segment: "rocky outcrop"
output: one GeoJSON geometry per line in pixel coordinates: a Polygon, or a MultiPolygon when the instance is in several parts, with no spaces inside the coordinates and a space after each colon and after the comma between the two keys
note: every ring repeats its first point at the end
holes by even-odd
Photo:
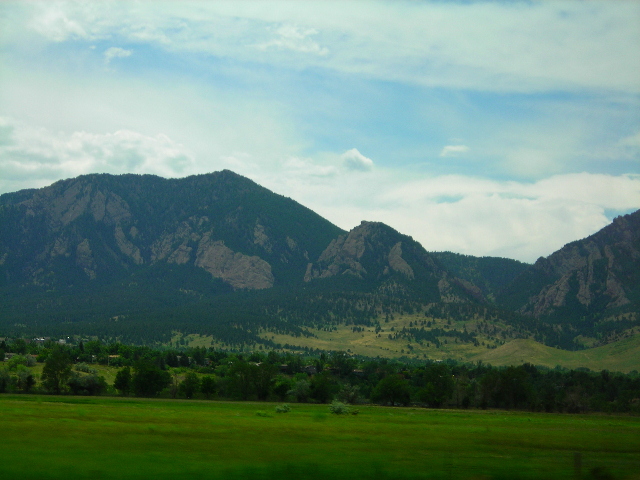
{"type": "Polygon", "coordinates": [[[254,244],[261,246],[266,251],[270,253],[272,252],[272,246],[268,236],[266,235],[264,226],[257,222],[254,228],[254,244]]]}
{"type": "Polygon", "coordinates": [[[137,265],[144,263],[144,261],[140,253],[139,248],[126,238],[121,226],[117,223],[115,230],[115,238],[120,251],[128,257],[137,265]]]}
{"type": "Polygon", "coordinates": [[[256,256],[248,256],[238,252],[235,253],[220,241],[213,240],[211,234],[207,232],[200,242],[196,255],[195,265],[204,269],[213,276],[221,279],[228,283],[236,289],[261,289],[273,287],[274,279],[269,263],[256,256]]]}
{"type": "Polygon", "coordinates": [[[408,278],[413,279],[414,275],[413,269],[409,265],[402,257],[402,247],[401,249],[402,242],[397,242],[392,248],[389,253],[388,258],[389,265],[393,270],[403,274],[408,278]]]}
{"type": "MultiPolygon", "coordinates": [[[[402,256],[402,240],[391,244],[380,240],[380,230],[390,228],[375,222],[362,222],[360,226],[355,228],[346,236],[342,235],[332,241],[319,257],[316,264],[309,263],[303,281],[308,282],[315,278],[325,278],[337,275],[352,275],[362,279],[370,273],[378,277],[382,275],[389,275],[391,271],[399,273],[411,280],[414,276],[414,271],[402,256]],[[373,264],[375,272],[369,272],[361,262],[366,252],[374,259],[373,264]]],[[[401,236],[396,231],[394,236],[401,236]]]]}
{"type": "Polygon", "coordinates": [[[616,218],[613,223],[588,238],[567,245],[547,258],[539,259],[527,275],[544,274],[550,281],[536,292],[532,292],[527,303],[520,308],[520,312],[538,316],[550,315],[568,307],[578,305],[586,314],[595,304],[606,309],[622,306],[630,303],[629,295],[639,289],[637,274],[640,269],[640,211],[632,214],[616,218]]]}
{"type": "MultiPolygon", "coordinates": [[[[0,200],[0,280],[12,287],[37,284],[52,290],[62,286],[73,288],[84,272],[89,278],[123,281],[145,269],[153,269],[159,263],[201,268],[239,289],[264,289],[280,282],[291,284],[300,282],[310,257],[316,259],[330,241],[344,231],[289,198],[280,196],[233,172],[224,171],[178,179],[165,179],[149,175],[87,175],[59,181],[45,188],[2,194],[0,200]]],[[[164,272],[177,272],[186,270],[170,268],[164,272]]]]}
{"type": "Polygon", "coordinates": [[[331,241],[329,245],[322,253],[318,259],[316,268],[312,263],[308,265],[304,280],[308,282],[315,278],[325,278],[341,274],[347,274],[356,276],[361,278],[368,273],[359,261],[367,249],[367,238],[371,233],[373,225],[369,222],[362,222],[360,226],[353,229],[347,236],[341,235],[336,239],[331,241]]]}
{"type": "Polygon", "coordinates": [[[90,279],[96,279],[95,262],[93,258],[92,253],[88,239],[84,239],[76,248],[76,264],[83,269],[83,270],[90,279]]]}

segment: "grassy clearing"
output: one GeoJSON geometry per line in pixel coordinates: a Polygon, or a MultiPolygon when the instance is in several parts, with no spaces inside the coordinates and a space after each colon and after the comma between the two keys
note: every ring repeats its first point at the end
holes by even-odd
{"type": "Polygon", "coordinates": [[[586,367],[596,371],[604,369],[626,373],[635,370],[640,370],[640,334],[605,345],[585,350],[573,352],[551,348],[531,340],[514,340],[494,350],[486,351],[470,360],[481,360],[494,366],[517,365],[527,362],[534,364],[553,368],[558,365],[568,368],[586,367]]]}
{"type": "MultiPolygon", "coordinates": [[[[505,345],[500,345],[502,340],[497,341],[495,336],[477,332],[477,324],[473,322],[454,322],[449,326],[446,320],[430,318],[419,315],[400,315],[386,323],[380,322],[384,330],[376,335],[374,327],[366,327],[363,332],[352,332],[352,326],[337,325],[335,330],[327,331],[313,331],[317,338],[295,337],[264,332],[263,336],[283,345],[287,344],[326,350],[341,350],[370,357],[427,359],[436,360],[453,359],[464,362],[481,360],[496,366],[518,365],[527,362],[537,365],[553,368],[559,365],[571,369],[579,367],[586,367],[596,371],[605,369],[627,373],[634,370],[640,370],[640,335],[635,335],[604,346],[592,348],[583,351],[573,352],[548,347],[532,340],[514,339],[507,338],[505,345]],[[409,343],[405,340],[389,340],[388,335],[405,327],[409,328],[410,323],[427,319],[432,322],[432,328],[455,328],[461,332],[465,326],[469,332],[476,331],[480,346],[467,343],[455,343],[450,337],[447,343],[437,348],[432,344],[409,343]],[[487,345],[496,348],[488,349],[487,345]]],[[[498,331],[507,327],[497,323],[498,331]]]]}
{"type": "MultiPolygon", "coordinates": [[[[478,334],[478,341],[486,343],[477,347],[470,344],[456,343],[450,337],[447,344],[442,344],[438,349],[432,342],[429,347],[426,342],[420,343],[389,339],[389,335],[404,328],[410,328],[411,323],[426,320],[432,323],[431,328],[448,329],[462,331],[465,325],[469,332],[476,330],[476,323],[468,321],[453,322],[449,325],[446,320],[430,317],[419,314],[411,315],[397,315],[386,323],[383,317],[378,319],[383,330],[377,334],[374,327],[365,327],[363,332],[353,332],[353,326],[335,325],[335,329],[329,331],[321,330],[311,330],[318,338],[295,337],[267,332],[260,335],[282,345],[288,344],[324,350],[342,350],[357,354],[371,357],[396,358],[403,356],[410,358],[442,360],[450,358],[462,361],[467,361],[472,357],[487,351],[486,344],[494,345],[498,344],[494,338],[484,334],[478,334]]],[[[498,324],[499,329],[507,326],[498,324]]]]}
{"type": "Polygon", "coordinates": [[[359,416],[338,416],[330,414],[326,405],[292,405],[291,413],[275,414],[275,404],[152,400],[119,398],[22,396],[0,395],[0,430],[5,441],[0,449],[0,462],[3,478],[37,479],[238,478],[277,479],[326,478],[430,478],[455,479],[488,478],[555,479],[574,478],[574,452],[581,452],[583,479],[593,467],[602,469],[617,479],[640,477],[640,418],[618,416],[576,416],[507,412],[451,411],[361,406],[359,416]]]}
{"type": "MultiPolygon", "coordinates": [[[[541,366],[553,368],[558,365],[570,369],[585,367],[598,371],[605,369],[627,373],[634,370],[640,370],[640,338],[639,334],[602,346],[576,352],[572,352],[548,347],[532,340],[506,338],[506,344],[500,345],[503,340],[478,330],[476,322],[467,321],[453,322],[449,326],[446,320],[416,315],[397,315],[389,322],[379,319],[383,331],[376,334],[374,327],[365,327],[362,332],[353,332],[353,326],[337,325],[329,331],[321,330],[312,330],[317,338],[296,337],[265,332],[260,335],[277,343],[330,351],[344,350],[351,353],[370,357],[423,359],[438,360],[453,359],[463,362],[482,361],[497,366],[519,365],[526,362],[541,366]],[[445,337],[441,338],[442,343],[438,349],[434,344],[420,343],[389,339],[389,335],[422,320],[432,321],[432,328],[463,330],[465,326],[469,332],[476,332],[479,346],[467,343],[457,343],[451,338],[444,344],[445,337]]],[[[225,348],[222,344],[216,343],[212,337],[203,337],[193,334],[183,336],[177,332],[171,340],[174,347],[182,337],[185,346],[194,347],[203,346],[208,347],[225,348]]],[[[507,330],[508,326],[497,323],[497,331],[507,330]]],[[[583,339],[585,344],[593,343],[594,339],[583,339]]],[[[253,350],[252,346],[247,346],[247,351],[253,350]]]]}

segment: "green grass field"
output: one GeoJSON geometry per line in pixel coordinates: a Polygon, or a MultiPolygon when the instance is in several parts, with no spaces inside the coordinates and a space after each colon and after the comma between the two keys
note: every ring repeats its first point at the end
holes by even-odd
{"type": "Polygon", "coordinates": [[[445,479],[575,479],[574,454],[581,452],[581,478],[640,478],[640,418],[621,416],[540,414],[516,412],[438,410],[360,406],[358,415],[337,416],[330,413],[327,405],[291,404],[291,413],[276,414],[275,404],[161,400],[97,397],[69,397],[0,395],[0,477],[8,479],[208,479],[215,478],[284,479],[392,479],[426,478],[445,479]]]}
{"type": "Polygon", "coordinates": [[[530,340],[514,340],[493,350],[486,351],[471,360],[480,360],[495,366],[517,365],[528,362],[536,365],[554,368],[557,364],[570,369],[581,367],[587,367],[594,371],[607,370],[628,373],[634,370],[640,370],[640,334],[606,345],[579,351],[569,351],[552,348],[530,340]]]}

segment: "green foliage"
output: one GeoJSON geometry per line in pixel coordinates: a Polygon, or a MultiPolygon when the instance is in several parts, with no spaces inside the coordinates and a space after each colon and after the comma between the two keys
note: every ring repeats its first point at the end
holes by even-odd
{"type": "Polygon", "coordinates": [[[334,400],[329,407],[329,411],[334,414],[338,415],[342,415],[349,414],[350,410],[345,404],[340,402],[336,400],[334,400]]]}
{"type": "Polygon", "coordinates": [[[286,377],[281,375],[276,378],[275,383],[273,389],[273,394],[277,396],[281,401],[284,401],[286,397],[292,389],[293,384],[291,380],[286,377]]]}
{"type": "Polygon", "coordinates": [[[161,370],[156,364],[146,359],[140,359],[135,364],[134,369],[135,371],[132,377],[132,382],[133,390],[137,396],[151,397],[156,395],[161,391],[168,386],[171,380],[170,374],[166,371],[161,370]]]}
{"type": "Polygon", "coordinates": [[[8,390],[11,383],[11,378],[9,373],[6,368],[2,367],[4,368],[0,368],[0,393],[4,393],[8,390]]]}
{"type": "Polygon", "coordinates": [[[215,395],[217,391],[217,385],[214,377],[210,375],[207,375],[202,378],[201,385],[201,391],[206,398],[208,399],[215,395]]]}
{"type": "Polygon", "coordinates": [[[91,367],[87,364],[83,362],[78,362],[74,367],[75,370],[81,372],[92,374],[96,374],[97,370],[91,367]]]}
{"type": "Polygon", "coordinates": [[[407,380],[398,374],[390,374],[378,382],[371,396],[372,401],[393,406],[400,404],[408,405],[410,401],[410,389],[407,380]]]}
{"type": "Polygon", "coordinates": [[[303,379],[298,379],[295,383],[292,389],[287,392],[287,395],[291,395],[295,398],[297,402],[303,403],[308,401],[310,393],[310,385],[308,381],[303,379]]]}
{"type": "Polygon", "coordinates": [[[107,384],[103,376],[99,376],[96,374],[81,375],[77,374],[72,374],[70,378],[67,380],[67,384],[71,391],[75,395],[98,395],[107,390],[107,384]]]}
{"type": "Polygon", "coordinates": [[[9,371],[16,371],[18,368],[18,366],[26,366],[27,364],[27,358],[23,355],[15,355],[7,361],[7,367],[9,371]]]}
{"type": "Polygon", "coordinates": [[[198,376],[195,372],[190,371],[186,373],[185,378],[181,383],[180,387],[180,391],[189,399],[193,397],[195,393],[196,393],[200,390],[201,384],[200,380],[198,376]]]}
{"type": "Polygon", "coordinates": [[[276,414],[277,413],[287,413],[291,411],[291,409],[289,405],[287,404],[282,404],[284,405],[279,405],[275,407],[276,414]]]}
{"type": "Polygon", "coordinates": [[[417,374],[412,379],[413,383],[423,388],[418,393],[418,399],[424,403],[431,407],[441,407],[446,401],[450,399],[454,391],[454,382],[450,368],[444,364],[434,364],[419,370],[417,374]]]}
{"type": "Polygon", "coordinates": [[[115,379],[113,384],[114,388],[121,392],[121,394],[126,395],[132,390],[132,377],[130,367],[126,366],[117,372],[115,379]]]}
{"type": "Polygon", "coordinates": [[[334,389],[334,384],[328,372],[323,372],[313,376],[312,375],[310,385],[310,394],[315,400],[321,403],[327,403],[332,398],[334,389]]]}
{"type": "Polygon", "coordinates": [[[344,383],[336,398],[341,402],[351,404],[358,404],[360,397],[360,387],[357,385],[352,385],[348,383],[344,383]]]}
{"type": "Polygon", "coordinates": [[[62,347],[56,346],[51,352],[46,361],[42,373],[42,383],[46,389],[60,395],[62,387],[71,375],[71,361],[67,352],[62,347]]]}
{"type": "Polygon", "coordinates": [[[480,288],[486,296],[495,296],[504,288],[519,276],[531,267],[531,265],[511,259],[494,257],[477,257],[449,252],[433,252],[434,257],[438,259],[446,269],[459,278],[471,282],[480,288]]]}
{"type": "Polygon", "coordinates": [[[20,365],[17,372],[17,387],[25,393],[29,393],[34,386],[36,385],[36,381],[34,376],[30,369],[24,366],[20,365]]]}

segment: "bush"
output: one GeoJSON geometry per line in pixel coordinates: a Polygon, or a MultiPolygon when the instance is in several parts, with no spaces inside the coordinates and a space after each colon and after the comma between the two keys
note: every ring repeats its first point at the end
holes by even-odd
{"type": "Polygon", "coordinates": [[[5,368],[1,368],[3,369],[0,369],[0,393],[4,393],[8,390],[11,383],[11,379],[9,374],[7,370],[5,368]]]}
{"type": "Polygon", "coordinates": [[[330,412],[337,415],[345,415],[350,413],[350,410],[345,404],[341,403],[343,402],[335,401],[335,399],[329,407],[330,412]]]}
{"type": "Polygon", "coordinates": [[[360,395],[358,386],[353,386],[349,384],[345,384],[337,395],[337,399],[342,402],[346,404],[357,404],[359,401],[359,397],[360,395]]]}
{"type": "Polygon", "coordinates": [[[276,406],[275,409],[276,413],[287,413],[292,409],[287,405],[289,404],[284,404],[280,406],[276,406]]]}
{"type": "Polygon", "coordinates": [[[78,371],[91,374],[97,374],[97,370],[91,367],[87,364],[83,362],[79,362],[81,363],[76,364],[74,368],[78,371]]]}
{"type": "Polygon", "coordinates": [[[98,395],[104,392],[107,388],[107,384],[104,377],[93,374],[82,376],[74,373],[67,382],[68,387],[69,387],[74,395],[98,395]]]}
{"type": "Polygon", "coordinates": [[[7,361],[7,367],[9,371],[16,371],[20,365],[26,366],[28,365],[28,361],[26,357],[22,355],[15,355],[7,361]]]}
{"type": "Polygon", "coordinates": [[[17,385],[23,392],[28,393],[35,386],[36,382],[35,378],[32,373],[30,369],[24,366],[20,365],[18,368],[17,385]]]}

